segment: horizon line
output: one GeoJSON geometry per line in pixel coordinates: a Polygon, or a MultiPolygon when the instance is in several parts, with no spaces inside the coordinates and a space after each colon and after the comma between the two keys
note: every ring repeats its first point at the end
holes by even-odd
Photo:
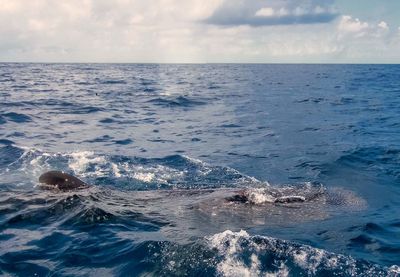
{"type": "Polygon", "coordinates": [[[400,65],[400,63],[388,62],[347,62],[349,63],[343,62],[65,62],[57,61],[51,62],[29,61],[0,61],[0,64],[109,64],[134,65],[132,64],[141,65],[203,65],[211,64],[218,65],[230,65],[228,64],[237,65],[400,65]]]}

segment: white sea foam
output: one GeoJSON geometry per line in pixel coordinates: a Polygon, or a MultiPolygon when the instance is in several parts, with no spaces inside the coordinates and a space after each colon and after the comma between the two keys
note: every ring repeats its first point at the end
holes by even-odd
{"type": "Polygon", "coordinates": [[[115,177],[120,178],[122,176],[119,169],[118,165],[114,163],[111,163],[112,169],[113,172],[115,177]]]}
{"type": "Polygon", "coordinates": [[[396,265],[394,265],[389,268],[389,269],[391,273],[396,274],[400,274],[400,266],[396,265]]]}
{"type": "Polygon", "coordinates": [[[124,164],[119,165],[121,170],[127,176],[138,180],[144,182],[149,183],[154,182],[166,184],[171,184],[179,180],[183,179],[185,175],[185,171],[181,171],[167,166],[159,165],[151,165],[143,166],[141,165],[124,163],[124,164]]]}
{"type": "Polygon", "coordinates": [[[396,265],[387,268],[383,268],[370,264],[365,264],[359,268],[358,262],[352,257],[331,253],[324,250],[311,247],[269,237],[251,236],[245,231],[233,232],[228,230],[207,238],[211,248],[216,249],[221,258],[217,266],[218,273],[223,276],[288,276],[291,272],[291,264],[299,268],[307,275],[317,275],[320,269],[335,272],[339,272],[347,276],[360,276],[366,273],[381,276],[396,276],[400,272],[400,268],[396,265]],[[260,257],[265,256],[266,252],[276,258],[275,262],[270,260],[275,270],[267,272],[260,257]]]}
{"type": "Polygon", "coordinates": [[[50,170],[51,168],[48,163],[50,159],[57,156],[57,154],[53,154],[44,152],[39,149],[35,148],[22,147],[18,146],[24,150],[23,154],[15,161],[8,166],[12,166],[17,163],[22,162],[18,170],[22,172],[35,178],[39,176],[43,171],[50,170]]]}
{"type": "Polygon", "coordinates": [[[217,266],[218,271],[225,276],[255,276],[260,274],[259,267],[259,260],[255,257],[257,259],[252,259],[250,267],[245,265],[244,262],[237,259],[235,255],[242,250],[238,242],[238,239],[249,238],[249,234],[242,230],[237,233],[228,230],[222,233],[217,234],[210,238],[211,245],[216,248],[217,248],[220,253],[223,253],[225,258],[223,262],[220,262],[217,266]]]}
{"type": "Polygon", "coordinates": [[[198,169],[197,170],[198,173],[202,175],[207,175],[212,172],[212,167],[207,163],[199,159],[198,159],[184,155],[183,156],[184,158],[190,162],[196,165],[198,169]]]}
{"type": "Polygon", "coordinates": [[[145,182],[149,183],[153,181],[154,181],[155,177],[155,174],[153,173],[147,173],[139,172],[135,172],[133,176],[135,179],[145,182]]]}
{"type": "Polygon", "coordinates": [[[250,203],[258,205],[258,204],[271,203],[272,203],[277,199],[268,193],[267,189],[263,188],[257,188],[255,189],[248,189],[245,191],[245,195],[250,203]]]}
{"type": "MultiPolygon", "coordinates": [[[[160,163],[150,160],[144,164],[134,159],[120,159],[120,157],[115,157],[88,151],[57,152],[53,153],[30,147],[19,147],[25,151],[17,161],[15,161],[8,167],[17,166],[18,171],[36,181],[39,176],[44,172],[50,170],[62,170],[71,171],[80,177],[87,178],[94,178],[103,177],[120,179],[133,179],[143,183],[173,186],[185,186],[196,187],[205,185],[227,187],[265,187],[270,185],[266,182],[262,182],[252,177],[242,174],[236,170],[228,167],[213,166],[203,161],[193,158],[187,156],[183,156],[185,166],[183,168],[179,165],[175,167],[173,161],[166,160],[160,163]],[[221,179],[215,179],[215,176],[221,176],[221,179]]],[[[269,201],[267,200],[258,200],[255,194],[255,201],[269,201]]]]}
{"type": "Polygon", "coordinates": [[[261,267],[261,262],[257,254],[261,249],[262,247],[252,242],[250,245],[242,246],[242,241],[250,239],[250,235],[246,231],[242,230],[239,232],[233,232],[227,229],[227,231],[217,234],[209,238],[210,243],[212,247],[217,249],[219,253],[223,255],[223,259],[217,266],[218,273],[224,276],[244,276],[248,277],[255,276],[288,276],[289,272],[287,266],[281,263],[277,272],[262,272],[261,267]],[[243,251],[246,251],[245,247],[249,247],[251,250],[255,250],[250,256],[250,262],[247,262],[239,257],[243,251]]]}
{"type": "Polygon", "coordinates": [[[68,155],[70,156],[69,167],[76,173],[85,176],[89,175],[94,177],[111,176],[118,178],[132,178],[147,183],[153,182],[167,184],[175,182],[183,178],[185,174],[185,172],[162,165],[142,165],[130,162],[111,162],[109,157],[96,155],[92,152],[86,151],[74,152],[68,155]],[[87,171],[90,167],[94,169],[94,172],[87,173],[87,171]]]}
{"type": "Polygon", "coordinates": [[[92,165],[95,167],[96,171],[95,171],[97,176],[104,176],[105,174],[104,170],[102,170],[101,165],[105,165],[107,161],[105,157],[103,156],[95,155],[95,153],[90,151],[80,151],[76,152],[73,152],[69,154],[70,160],[68,165],[70,169],[71,169],[76,173],[80,174],[84,174],[89,166],[92,165]]]}

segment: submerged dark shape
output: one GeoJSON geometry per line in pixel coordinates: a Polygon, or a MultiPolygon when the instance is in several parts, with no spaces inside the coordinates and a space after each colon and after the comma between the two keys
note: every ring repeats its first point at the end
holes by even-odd
{"type": "MultiPolygon", "coordinates": [[[[49,171],[42,174],[39,178],[39,182],[43,184],[42,188],[49,189],[57,189],[63,191],[68,191],[73,190],[84,189],[90,186],[84,182],[76,177],[63,171],[49,171]]],[[[239,189],[241,190],[226,191],[226,197],[223,198],[229,202],[236,202],[250,204],[260,204],[252,198],[253,191],[250,189],[239,189]]],[[[308,197],[293,195],[289,193],[289,195],[275,195],[269,203],[292,203],[305,202],[311,200],[319,195],[320,192],[311,194],[311,198],[309,195],[308,197]]],[[[203,190],[204,193],[208,192],[208,190],[203,190]]],[[[194,191],[197,193],[200,191],[196,190],[194,191]]],[[[261,193],[266,193],[266,191],[261,193]]]]}
{"type": "MultiPolygon", "coordinates": [[[[235,194],[226,198],[225,199],[230,202],[236,202],[250,204],[255,204],[251,200],[248,194],[248,190],[242,190],[237,192],[237,194],[235,194]]],[[[290,196],[285,196],[277,197],[271,202],[274,203],[291,203],[304,202],[308,199],[302,196],[292,196],[288,195],[290,196]]]]}
{"type": "Polygon", "coordinates": [[[62,171],[48,171],[40,176],[39,178],[39,182],[45,185],[41,187],[52,189],[58,189],[62,191],[76,190],[79,189],[87,188],[90,186],[84,182],[76,177],[62,171]]]}
{"type": "MultiPolygon", "coordinates": [[[[227,190],[221,189],[220,192],[225,194],[224,201],[256,205],[269,203],[282,204],[305,202],[310,201],[322,195],[324,192],[322,185],[316,187],[304,195],[299,195],[299,191],[288,189],[285,194],[271,188],[259,191],[248,188],[247,189],[227,190]],[[261,201],[256,198],[261,196],[261,201]]],[[[87,188],[91,186],[76,177],[62,171],[50,171],[43,174],[39,177],[39,182],[43,184],[42,188],[49,189],[57,189],[61,191],[67,191],[87,188]]],[[[203,189],[205,190],[184,190],[178,192],[180,193],[190,195],[190,194],[209,193],[209,190],[203,189]]]]}
{"type": "Polygon", "coordinates": [[[225,198],[230,202],[236,202],[250,204],[263,204],[267,203],[286,204],[294,203],[309,202],[314,201],[322,197],[328,197],[326,189],[321,183],[315,182],[307,182],[307,183],[295,185],[295,186],[278,187],[256,188],[249,188],[237,191],[234,195],[225,198]]]}

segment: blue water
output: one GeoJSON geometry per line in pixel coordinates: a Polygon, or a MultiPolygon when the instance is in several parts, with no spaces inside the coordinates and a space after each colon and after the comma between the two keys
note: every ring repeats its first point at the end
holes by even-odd
{"type": "Polygon", "coordinates": [[[254,276],[270,274],[274,276],[400,276],[400,65],[240,65],[74,64],[0,64],[0,274],[24,276],[254,276]],[[38,184],[38,176],[48,170],[64,170],[95,186],[82,191],[62,192],[43,190],[38,184]],[[265,197],[280,194],[308,195],[317,188],[323,192],[316,199],[302,203],[272,203],[265,197]],[[251,192],[255,200],[250,203],[231,203],[225,196],[244,188],[251,192]]]}

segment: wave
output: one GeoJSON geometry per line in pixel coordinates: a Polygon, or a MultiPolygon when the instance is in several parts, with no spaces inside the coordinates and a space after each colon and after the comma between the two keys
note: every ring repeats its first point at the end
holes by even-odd
{"type": "Polygon", "coordinates": [[[110,85],[114,85],[119,84],[123,85],[127,84],[126,80],[120,79],[122,80],[116,79],[107,79],[105,80],[95,80],[97,81],[101,84],[110,85]]]}
{"type": "Polygon", "coordinates": [[[121,194],[107,190],[101,190],[94,187],[86,191],[78,193],[55,193],[37,190],[33,191],[20,191],[10,190],[4,193],[0,200],[0,213],[2,217],[1,223],[1,229],[34,229],[45,226],[76,230],[78,228],[86,228],[100,224],[108,224],[123,230],[150,232],[159,230],[160,227],[169,224],[167,220],[153,215],[150,217],[136,210],[134,202],[129,202],[133,198],[128,195],[123,198],[121,194]]]}
{"type": "Polygon", "coordinates": [[[65,171],[84,179],[86,183],[127,190],[188,189],[209,189],[216,188],[237,189],[236,194],[228,193],[226,199],[232,202],[239,202],[257,205],[272,203],[289,204],[293,202],[305,202],[326,205],[345,206],[357,210],[366,206],[365,201],[360,198],[350,191],[339,188],[328,188],[317,182],[308,182],[296,184],[271,186],[268,182],[258,180],[253,177],[245,175],[230,167],[212,166],[202,161],[185,156],[177,155],[151,159],[145,158],[99,154],[89,151],[78,151],[66,153],[52,153],[33,148],[27,148],[17,147],[5,141],[5,146],[0,147],[0,174],[6,182],[15,183],[28,183],[25,185],[36,185],[39,176],[44,172],[51,170],[65,171]]]}
{"type": "Polygon", "coordinates": [[[216,267],[219,274],[223,276],[397,276],[400,272],[400,267],[395,265],[388,268],[372,264],[362,260],[358,260],[348,256],[331,253],[327,251],[270,237],[260,236],[251,236],[246,231],[234,232],[228,230],[221,233],[216,234],[207,238],[210,247],[216,251],[218,257],[216,267]]]}
{"type": "Polygon", "coordinates": [[[362,147],[350,150],[341,155],[332,165],[326,165],[322,173],[327,175],[336,171],[346,169],[373,174],[374,176],[388,178],[386,177],[391,177],[397,184],[400,180],[400,171],[397,165],[400,163],[400,150],[397,148],[389,147],[362,147]]]}
{"type": "Polygon", "coordinates": [[[6,145],[0,148],[0,176],[11,178],[14,178],[14,183],[19,183],[28,180],[30,184],[35,184],[39,176],[45,171],[54,170],[66,171],[83,178],[89,183],[133,190],[147,190],[164,188],[185,189],[217,188],[228,187],[264,186],[269,184],[245,175],[229,167],[212,166],[199,160],[184,156],[178,155],[150,159],[124,156],[99,154],[89,151],[79,151],[64,153],[53,153],[34,148],[17,147],[9,144],[5,141],[6,145]],[[10,176],[10,172],[15,173],[10,176]]]}
{"type": "MultiPolygon", "coordinates": [[[[79,151],[67,153],[52,153],[32,148],[23,148],[9,145],[0,148],[0,175],[2,183],[18,189],[34,190],[37,185],[39,176],[44,172],[51,170],[65,171],[77,176],[100,190],[112,189],[114,196],[124,192],[126,195],[114,198],[114,205],[125,205],[121,199],[127,198],[136,203],[146,203],[151,200],[153,204],[166,210],[175,208],[179,206],[185,210],[190,209],[192,214],[182,216],[208,220],[212,217],[216,228],[221,228],[232,223],[238,226],[255,226],[267,222],[271,225],[282,224],[293,224],[300,222],[327,218],[344,211],[352,211],[356,212],[364,209],[367,205],[364,200],[351,191],[339,188],[327,187],[319,183],[303,183],[288,185],[271,185],[267,182],[258,180],[250,176],[245,175],[230,167],[213,166],[199,160],[184,156],[178,155],[150,159],[146,158],[99,154],[88,151],[79,151]],[[149,193],[137,193],[141,191],[149,193]]],[[[148,213],[147,205],[143,204],[145,209],[139,212],[148,213]]],[[[141,210],[136,207],[135,211],[141,210]]]]}
{"type": "Polygon", "coordinates": [[[191,243],[182,244],[165,241],[147,241],[131,251],[137,255],[137,251],[142,251],[141,257],[146,256],[145,260],[140,259],[128,266],[119,267],[118,274],[125,275],[132,271],[141,276],[219,276],[284,276],[370,276],[395,277],[400,273],[400,267],[396,265],[388,267],[380,266],[361,259],[356,259],[352,257],[333,253],[309,246],[266,236],[251,236],[245,231],[234,232],[227,230],[202,239],[199,239],[191,243]]]}
{"type": "MultiPolygon", "coordinates": [[[[79,252],[86,268],[96,267],[90,256],[97,248],[90,241],[99,243],[98,234],[107,236],[104,245],[113,249],[113,254],[106,250],[95,255],[101,260],[114,265],[113,273],[126,274],[133,268],[139,272],[164,276],[180,273],[188,275],[200,274],[230,276],[246,276],[270,275],[274,276],[301,275],[324,276],[344,273],[355,277],[370,273],[380,276],[395,276],[400,270],[397,266],[385,268],[370,263],[318,249],[273,238],[252,236],[245,232],[220,231],[263,225],[292,226],[302,221],[323,220],[331,215],[331,210],[346,211],[363,209],[365,201],[352,192],[338,188],[328,188],[318,183],[306,183],[294,185],[271,185],[241,173],[229,167],[212,166],[200,160],[178,155],[150,159],[117,155],[108,155],[87,151],[79,151],[64,153],[53,153],[34,148],[20,147],[6,143],[0,149],[0,174],[3,190],[0,199],[0,228],[9,235],[0,239],[12,245],[21,244],[28,248],[35,244],[39,252],[32,253],[48,260],[48,265],[54,262],[61,263],[65,269],[70,267],[65,259],[79,252]],[[35,188],[38,176],[49,169],[66,170],[85,179],[89,183],[98,185],[85,190],[74,192],[58,192],[46,191],[35,188]],[[45,241],[57,240],[59,260],[55,259],[45,241]],[[148,260],[145,267],[140,263],[129,263],[120,253],[148,260]],[[228,199],[241,192],[246,191],[247,203],[237,203],[228,199]],[[22,230],[37,238],[21,242],[20,234],[22,230]],[[281,201],[290,198],[301,198],[302,202],[281,201]],[[113,255],[120,256],[120,260],[114,260],[113,255]]],[[[16,249],[13,253],[14,257],[23,257],[25,253],[16,249]]],[[[3,254],[2,261],[14,260],[3,254]]],[[[26,267],[36,267],[37,263],[33,261],[26,267]]],[[[43,267],[43,273],[52,268],[43,267]]]]}
{"type": "Polygon", "coordinates": [[[7,121],[11,121],[17,123],[22,123],[31,122],[32,120],[32,118],[30,116],[23,114],[13,112],[9,112],[0,115],[0,124],[3,124],[7,122],[7,121]]]}
{"type": "Polygon", "coordinates": [[[175,98],[157,98],[149,100],[148,103],[151,103],[158,106],[167,107],[181,107],[185,108],[194,107],[202,105],[204,105],[207,103],[200,101],[191,99],[187,97],[181,96],[179,96],[175,98]]]}

